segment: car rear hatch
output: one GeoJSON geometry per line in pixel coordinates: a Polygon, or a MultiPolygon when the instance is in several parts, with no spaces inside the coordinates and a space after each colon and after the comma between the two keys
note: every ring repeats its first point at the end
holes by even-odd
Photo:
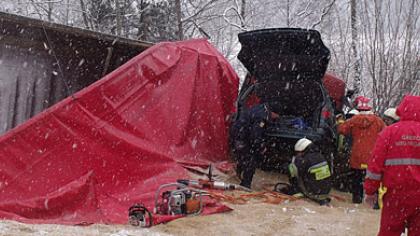
{"type": "Polygon", "coordinates": [[[266,80],[279,79],[309,79],[321,81],[328,65],[330,53],[327,47],[323,44],[319,32],[314,30],[284,28],[276,29],[264,29],[240,33],[238,37],[242,47],[238,55],[238,59],[242,62],[249,72],[256,77],[257,82],[262,82],[266,80]]]}
{"type": "Polygon", "coordinates": [[[326,100],[326,95],[322,83],[322,79],[328,65],[330,52],[323,43],[319,33],[314,30],[283,28],[279,29],[266,29],[247,32],[237,35],[242,46],[238,58],[256,79],[255,92],[261,102],[268,103],[272,111],[279,114],[280,118],[268,126],[267,135],[295,138],[305,137],[319,139],[323,132],[319,128],[319,123],[321,112],[326,100]]]}

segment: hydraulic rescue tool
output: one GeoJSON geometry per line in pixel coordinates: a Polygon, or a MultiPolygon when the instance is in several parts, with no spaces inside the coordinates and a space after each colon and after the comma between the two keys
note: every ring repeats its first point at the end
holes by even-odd
{"type": "Polygon", "coordinates": [[[208,189],[229,190],[240,190],[248,192],[252,192],[252,190],[248,188],[239,185],[227,183],[221,181],[217,181],[213,180],[213,176],[212,172],[214,166],[210,165],[208,175],[207,173],[208,180],[200,179],[196,180],[182,179],[178,179],[177,182],[184,185],[196,188],[204,189],[208,189]]]}
{"type": "Polygon", "coordinates": [[[239,185],[222,182],[221,181],[205,180],[202,179],[196,180],[178,179],[177,182],[191,187],[203,189],[208,189],[229,190],[241,190],[249,192],[252,192],[252,190],[248,188],[239,185]]]}

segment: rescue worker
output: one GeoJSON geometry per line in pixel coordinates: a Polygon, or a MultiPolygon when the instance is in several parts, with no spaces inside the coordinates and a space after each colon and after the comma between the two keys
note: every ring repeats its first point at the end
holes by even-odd
{"type": "MultiPolygon", "coordinates": [[[[339,142],[338,149],[340,153],[350,153],[352,143],[352,139],[351,135],[343,135],[341,134],[339,138],[340,139],[339,142]]],[[[346,122],[344,121],[347,120],[360,113],[355,109],[351,109],[345,116],[345,119],[343,119],[343,115],[341,115],[337,116],[337,124],[340,125],[346,122]]]]}
{"type": "MultiPolygon", "coordinates": [[[[396,109],[394,108],[388,108],[384,113],[382,118],[384,122],[386,125],[387,126],[391,125],[399,121],[399,117],[396,113],[396,109]]],[[[377,210],[381,208],[379,202],[381,201],[379,198],[375,201],[373,209],[377,209],[377,210]]],[[[378,189],[381,190],[381,189],[382,188],[378,189]]]]}
{"type": "Polygon", "coordinates": [[[259,163],[262,159],[264,154],[266,151],[264,137],[264,133],[267,122],[271,119],[275,119],[279,116],[270,110],[267,104],[263,103],[254,106],[246,110],[241,114],[241,118],[234,125],[235,134],[234,147],[234,153],[236,157],[237,167],[237,173],[242,182],[239,184],[250,189],[252,180],[259,163]]]}
{"type": "Polygon", "coordinates": [[[397,109],[396,113],[400,118],[399,122],[385,128],[378,138],[371,158],[368,163],[368,167],[364,187],[366,194],[365,201],[370,204],[376,199],[375,193],[381,184],[387,190],[383,199],[379,236],[400,236],[406,226],[408,229],[408,235],[420,235],[420,96],[405,96],[397,109]]]}
{"type": "Polygon", "coordinates": [[[394,108],[389,108],[384,112],[383,117],[383,119],[386,125],[388,126],[393,124],[399,121],[400,118],[399,117],[396,113],[396,109],[394,108]]]}
{"type": "Polygon", "coordinates": [[[329,193],[332,187],[332,180],[330,168],[328,163],[321,153],[319,149],[310,139],[303,138],[298,140],[294,147],[295,155],[289,165],[289,181],[290,185],[277,191],[290,195],[301,193],[306,197],[322,205],[324,205],[330,202],[329,193]]]}
{"type": "MultiPolygon", "coordinates": [[[[338,147],[339,152],[342,153],[350,154],[351,150],[352,140],[352,136],[350,135],[345,135],[341,134],[339,138],[340,140],[338,147]]],[[[337,117],[337,124],[340,125],[346,122],[344,121],[350,119],[359,113],[360,112],[355,109],[351,109],[345,116],[345,120],[344,120],[342,115],[338,116],[337,117]]]]}
{"type": "MultiPolygon", "coordinates": [[[[351,178],[349,178],[353,173],[347,161],[350,158],[352,142],[352,135],[346,135],[340,134],[338,137],[337,151],[338,151],[337,159],[338,163],[344,163],[339,165],[335,165],[336,173],[340,173],[339,175],[335,175],[335,184],[336,182],[335,189],[346,192],[351,191],[351,178]]],[[[352,109],[344,115],[341,114],[336,117],[337,125],[343,124],[347,120],[356,115],[360,113],[356,109],[352,109]]]]}
{"type": "Polygon", "coordinates": [[[338,133],[346,135],[351,135],[352,139],[352,143],[350,159],[350,166],[352,170],[351,183],[352,202],[359,204],[363,202],[363,184],[367,163],[379,132],[381,132],[385,125],[383,121],[370,110],[372,109],[368,104],[370,99],[360,96],[356,100],[356,109],[360,112],[358,114],[338,126],[338,133]]]}

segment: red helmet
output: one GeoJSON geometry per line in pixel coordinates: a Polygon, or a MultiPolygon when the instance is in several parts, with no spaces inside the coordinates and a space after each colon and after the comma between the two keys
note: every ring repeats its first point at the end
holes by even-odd
{"type": "Polygon", "coordinates": [[[355,98],[354,103],[355,106],[357,110],[362,111],[369,111],[373,108],[370,106],[369,105],[369,101],[372,100],[368,98],[363,96],[359,96],[355,98]]]}

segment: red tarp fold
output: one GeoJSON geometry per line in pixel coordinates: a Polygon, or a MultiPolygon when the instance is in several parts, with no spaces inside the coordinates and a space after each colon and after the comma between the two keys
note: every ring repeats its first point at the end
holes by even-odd
{"type": "MultiPolygon", "coordinates": [[[[233,111],[238,89],[238,78],[228,62],[205,40],[191,40],[183,42],[158,44],[145,51],[99,81],[48,109],[0,138],[0,217],[32,223],[51,223],[72,224],[95,223],[126,223],[128,206],[136,202],[143,202],[151,209],[154,192],[161,184],[173,182],[178,178],[185,178],[189,175],[182,165],[206,165],[227,160],[228,152],[227,140],[229,115],[233,111]]],[[[218,212],[228,210],[225,206],[208,202],[205,213],[218,212]]],[[[168,221],[166,217],[156,221],[168,221]]]]}

